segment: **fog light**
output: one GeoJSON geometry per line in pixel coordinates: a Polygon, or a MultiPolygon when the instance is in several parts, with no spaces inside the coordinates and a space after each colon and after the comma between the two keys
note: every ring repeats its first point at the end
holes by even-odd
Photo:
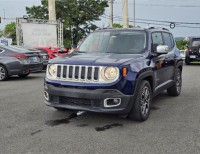
{"type": "Polygon", "coordinates": [[[47,93],[45,90],[44,95],[45,100],[49,101],[49,96],[48,91],[47,93]]]}
{"type": "Polygon", "coordinates": [[[121,103],[121,98],[106,98],[104,101],[104,107],[108,108],[111,107],[116,107],[120,105],[121,103]]]}

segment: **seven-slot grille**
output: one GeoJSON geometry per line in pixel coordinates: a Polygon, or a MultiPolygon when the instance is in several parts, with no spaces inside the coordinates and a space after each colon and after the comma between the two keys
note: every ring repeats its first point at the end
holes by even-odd
{"type": "Polygon", "coordinates": [[[100,67],[96,66],[92,66],[76,65],[57,65],[57,79],[69,81],[82,82],[87,82],[85,81],[93,82],[97,82],[99,81],[99,77],[100,67]]]}

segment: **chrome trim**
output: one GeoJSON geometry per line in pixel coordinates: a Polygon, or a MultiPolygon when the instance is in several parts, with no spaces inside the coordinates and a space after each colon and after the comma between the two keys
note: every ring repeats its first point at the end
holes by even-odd
{"type": "Polygon", "coordinates": [[[88,71],[88,66],[86,66],[85,69],[85,81],[87,81],[88,71]]]}
{"type": "Polygon", "coordinates": [[[67,70],[66,74],[67,72],[66,76],[66,80],[69,80],[69,65],[67,65],[67,70]]]}
{"type": "MultiPolygon", "coordinates": [[[[75,75],[75,66],[73,64],[72,69],[73,69],[72,72],[72,80],[76,80],[75,75]]],[[[62,65],[61,67],[63,67],[62,65]]],[[[78,79],[77,78],[77,80],[78,80],[78,79]]]]}
{"type": "Polygon", "coordinates": [[[174,80],[169,80],[157,86],[154,91],[155,91],[162,87],[166,85],[174,82],[174,80]]]}
{"type": "Polygon", "coordinates": [[[107,98],[105,99],[104,100],[104,107],[109,108],[113,107],[117,107],[117,106],[121,105],[121,98],[107,98]],[[107,104],[107,100],[112,100],[110,99],[115,100],[113,99],[118,99],[119,101],[119,103],[115,105],[109,105],[107,104]]]}
{"type": "Polygon", "coordinates": [[[48,92],[44,91],[44,97],[46,101],[49,101],[49,96],[48,92]]]}
{"type": "Polygon", "coordinates": [[[95,70],[94,72],[95,68],[93,65],[91,72],[91,78],[94,82],[94,76],[95,70]]]}

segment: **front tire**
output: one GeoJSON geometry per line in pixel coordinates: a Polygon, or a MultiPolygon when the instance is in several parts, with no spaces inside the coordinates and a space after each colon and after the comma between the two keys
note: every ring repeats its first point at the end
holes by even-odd
{"type": "Polygon", "coordinates": [[[143,80],[140,85],[138,92],[136,95],[136,98],[132,108],[129,114],[129,119],[137,121],[144,121],[148,119],[150,112],[150,107],[152,99],[152,94],[151,87],[148,81],[144,80],[143,80]]]}
{"type": "Polygon", "coordinates": [[[175,80],[175,84],[171,87],[168,89],[167,90],[168,95],[171,96],[179,96],[181,92],[182,84],[182,74],[181,76],[182,73],[180,69],[177,69],[176,77],[175,80]]]}
{"type": "Polygon", "coordinates": [[[8,73],[6,68],[2,65],[0,65],[0,81],[5,81],[8,77],[8,73]]]}

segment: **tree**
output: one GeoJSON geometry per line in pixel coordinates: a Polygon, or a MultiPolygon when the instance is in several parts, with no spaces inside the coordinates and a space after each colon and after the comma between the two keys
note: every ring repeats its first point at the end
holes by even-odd
{"type": "Polygon", "coordinates": [[[14,22],[12,22],[8,24],[5,26],[4,32],[4,36],[8,38],[12,38],[13,44],[16,44],[16,23],[14,22]]]}
{"type": "Polygon", "coordinates": [[[113,28],[123,28],[123,25],[117,23],[113,23],[113,28]]]}
{"type": "MultiPolygon", "coordinates": [[[[113,28],[123,28],[123,25],[117,23],[113,23],[113,28]]],[[[134,28],[134,26],[133,25],[129,25],[129,28],[134,28]]],[[[139,26],[136,26],[136,28],[139,28],[139,26]]]]}
{"type": "Polygon", "coordinates": [[[0,38],[4,36],[4,34],[3,30],[0,30],[0,38]]]}
{"type": "MultiPolygon", "coordinates": [[[[57,0],[56,3],[56,15],[57,19],[61,19],[64,23],[64,36],[65,42],[68,42],[68,48],[70,43],[72,44],[72,43],[76,45],[81,37],[86,34],[89,33],[97,28],[93,21],[100,20],[99,16],[103,15],[104,11],[105,11],[105,7],[108,7],[108,2],[104,0],[57,0]]],[[[48,4],[47,0],[41,0],[41,6],[26,7],[26,9],[27,13],[30,18],[41,19],[48,19],[48,4]]]]}
{"type": "Polygon", "coordinates": [[[184,50],[188,48],[187,47],[188,43],[186,41],[182,40],[177,40],[179,41],[176,41],[177,48],[180,50],[184,50]]]}

